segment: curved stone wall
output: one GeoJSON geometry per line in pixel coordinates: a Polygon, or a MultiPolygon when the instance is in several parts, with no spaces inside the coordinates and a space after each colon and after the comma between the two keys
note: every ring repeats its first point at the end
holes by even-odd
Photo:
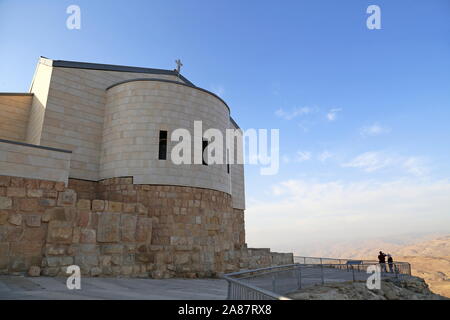
{"type": "MultiPolygon", "coordinates": [[[[189,129],[193,140],[194,130],[194,121],[202,120],[203,132],[210,128],[219,129],[225,135],[225,131],[230,125],[229,109],[223,101],[212,94],[197,88],[188,86],[173,82],[155,80],[149,81],[139,80],[122,83],[108,89],[104,125],[100,175],[101,179],[128,176],[133,176],[135,184],[170,185],[188,186],[216,190],[231,194],[231,178],[225,165],[174,164],[170,159],[170,150],[179,142],[170,142],[170,136],[173,131],[180,128],[189,129]],[[159,140],[159,130],[168,130],[168,160],[158,160],[159,140]]],[[[192,158],[194,152],[192,148],[192,158]]]]}
{"type": "Polygon", "coordinates": [[[265,250],[247,250],[245,243],[243,210],[232,209],[230,195],[219,191],[177,186],[133,185],[132,178],[115,178],[96,183],[70,179],[68,189],[64,183],[4,176],[0,176],[0,274],[20,273],[25,272],[31,267],[41,267],[43,276],[66,276],[66,266],[78,265],[83,275],[100,276],[127,275],[159,278],[174,277],[207,277],[244,268],[254,268],[276,264],[292,264],[292,254],[278,254],[265,250]],[[84,194],[94,196],[88,199],[83,198],[84,191],[90,188],[91,192],[84,194]]]}

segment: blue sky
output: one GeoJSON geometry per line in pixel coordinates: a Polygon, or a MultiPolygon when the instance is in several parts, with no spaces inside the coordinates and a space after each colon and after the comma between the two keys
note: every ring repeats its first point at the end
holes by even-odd
{"type": "Polygon", "coordinates": [[[184,62],[183,74],[197,85],[220,94],[231,107],[233,116],[242,128],[280,128],[280,172],[273,176],[260,176],[258,167],[246,166],[247,240],[252,246],[271,246],[281,250],[305,250],[300,243],[416,232],[450,231],[450,153],[448,143],[450,139],[450,4],[448,0],[414,1],[349,0],[343,1],[306,0],[288,1],[107,1],[24,1],[0,0],[0,91],[27,91],[39,56],[57,59],[173,69],[175,59],[179,58],[184,62]],[[81,30],[67,30],[65,23],[67,18],[66,9],[72,3],[81,7],[81,30]],[[370,30],[366,27],[367,7],[373,4],[381,7],[382,30],[370,30]]]}

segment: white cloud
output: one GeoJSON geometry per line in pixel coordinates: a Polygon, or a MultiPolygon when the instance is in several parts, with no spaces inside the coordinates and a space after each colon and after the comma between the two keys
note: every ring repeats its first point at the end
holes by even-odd
{"type": "Polygon", "coordinates": [[[423,176],[427,175],[430,171],[428,167],[425,164],[425,160],[421,158],[415,157],[407,157],[402,163],[402,164],[406,171],[416,176],[423,176]]]}
{"type": "Polygon", "coordinates": [[[296,155],[295,161],[298,162],[302,162],[310,160],[312,156],[311,152],[307,152],[298,151],[296,155]]]}
{"type": "Polygon", "coordinates": [[[414,179],[405,179],[385,182],[364,181],[360,182],[318,182],[302,180],[290,180],[279,183],[271,187],[272,195],[250,205],[246,211],[246,233],[249,246],[260,247],[270,247],[276,250],[293,251],[300,255],[304,249],[319,241],[348,240],[359,238],[377,237],[410,232],[430,232],[442,230],[442,226],[450,227],[450,196],[450,180],[425,182],[414,179]]]}
{"type": "Polygon", "coordinates": [[[344,167],[358,168],[362,169],[367,172],[373,172],[378,170],[389,166],[393,163],[393,159],[386,155],[381,152],[367,152],[358,156],[349,162],[342,165],[344,167]]]}
{"type": "Polygon", "coordinates": [[[276,109],[275,115],[280,118],[287,120],[292,120],[299,116],[306,115],[314,111],[312,110],[314,109],[307,107],[302,107],[300,108],[295,108],[289,112],[284,110],[281,108],[277,110],[276,109]]]}
{"type": "Polygon", "coordinates": [[[384,127],[376,123],[375,124],[368,126],[366,126],[360,129],[360,133],[363,137],[370,136],[376,136],[389,133],[391,130],[390,128],[384,127]]]}
{"type": "Polygon", "coordinates": [[[333,156],[333,154],[327,151],[323,151],[320,155],[319,153],[318,159],[319,161],[324,162],[330,158],[334,157],[333,156]]]}
{"type": "Polygon", "coordinates": [[[327,113],[326,118],[327,116],[328,121],[332,122],[336,120],[337,118],[337,114],[343,110],[340,108],[334,108],[336,109],[332,109],[327,113]]]}
{"type": "Polygon", "coordinates": [[[426,164],[426,162],[423,158],[410,156],[406,157],[404,156],[394,155],[378,151],[374,151],[370,152],[367,152],[357,156],[350,161],[341,165],[343,167],[358,168],[370,173],[383,169],[390,168],[400,170],[418,177],[427,175],[430,171],[426,164]]]}

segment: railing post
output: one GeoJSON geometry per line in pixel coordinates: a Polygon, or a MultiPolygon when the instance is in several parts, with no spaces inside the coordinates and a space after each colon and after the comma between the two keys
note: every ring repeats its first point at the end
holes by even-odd
{"type": "Polygon", "coordinates": [[[306,265],[306,257],[303,257],[304,261],[304,263],[302,264],[306,265]]]}
{"type": "Polygon", "coordinates": [[[301,289],[302,287],[302,280],[301,269],[299,266],[297,273],[298,271],[297,276],[298,289],[301,289]]]}
{"type": "Polygon", "coordinates": [[[325,282],[324,277],[324,273],[323,266],[321,263],[321,276],[322,286],[325,282]]]}
{"type": "Polygon", "coordinates": [[[352,267],[352,277],[354,283],[355,281],[355,272],[353,266],[352,267]]]}
{"type": "Polygon", "coordinates": [[[228,282],[228,289],[227,296],[227,300],[231,300],[231,283],[230,281],[226,281],[228,282]]]}
{"type": "Polygon", "coordinates": [[[275,275],[277,274],[273,273],[272,276],[272,292],[275,292],[276,294],[276,280],[275,275]]]}

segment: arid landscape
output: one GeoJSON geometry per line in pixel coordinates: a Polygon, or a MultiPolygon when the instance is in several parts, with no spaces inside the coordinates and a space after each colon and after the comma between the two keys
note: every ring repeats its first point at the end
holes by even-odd
{"type": "Polygon", "coordinates": [[[423,278],[427,283],[432,291],[443,296],[450,297],[450,235],[444,236],[429,235],[415,238],[404,237],[401,239],[393,239],[389,240],[383,239],[376,239],[358,243],[356,246],[355,243],[337,243],[326,250],[315,250],[311,255],[318,256],[354,258],[359,258],[372,260],[376,259],[378,251],[382,249],[385,253],[389,253],[398,261],[405,261],[411,263],[413,275],[423,278]]]}
{"type": "Polygon", "coordinates": [[[319,284],[312,287],[305,288],[289,294],[286,296],[296,300],[449,300],[446,297],[433,293],[427,284],[423,279],[416,277],[412,277],[404,280],[394,279],[388,279],[382,283],[381,288],[376,290],[369,290],[364,281],[358,282],[346,282],[328,283],[324,285],[319,284]]]}

